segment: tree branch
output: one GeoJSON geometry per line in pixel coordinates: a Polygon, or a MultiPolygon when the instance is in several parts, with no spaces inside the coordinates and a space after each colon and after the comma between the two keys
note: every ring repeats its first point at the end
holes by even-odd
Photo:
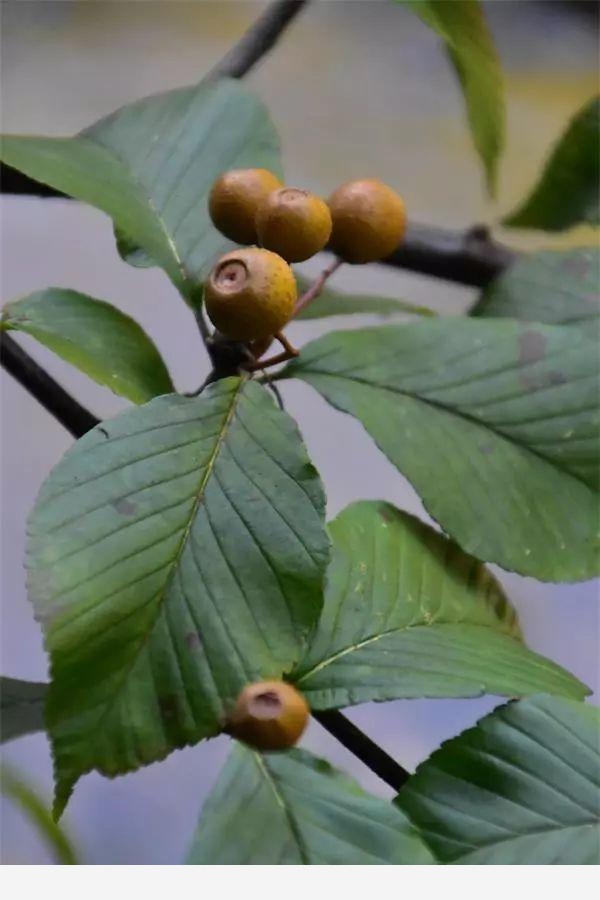
{"type": "MultiPolygon", "coordinates": [[[[493,239],[485,227],[476,226],[464,232],[410,223],[405,240],[393,254],[381,262],[386,265],[457,283],[479,287],[484,287],[515,261],[519,254],[493,239]]],[[[0,194],[31,195],[44,198],[72,199],[0,162],[0,194]]]]}
{"type": "Polygon", "coordinates": [[[519,254],[494,240],[486,226],[477,225],[464,232],[460,232],[411,223],[408,228],[406,238],[392,256],[382,261],[386,265],[391,266],[458,283],[479,287],[483,287],[493,280],[517,259],[519,254]]]}
{"type": "Polygon", "coordinates": [[[328,710],[326,711],[312,711],[313,717],[333,736],[380,778],[398,793],[411,775],[405,770],[391,757],[358,728],[338,710],[328,710]]]}
{"type": "Polygon", "coordinates": [[[76,438],[80,437],[100,422],[66,391],[41,367],[29,356],[12,337],[4,333],[0,342],[0,363],[34,398],[76,438]]]}
{"type": "Polygon", "coordinates": [[[265,11],[250,27],[238,42],[209,73],[209,78],[223,77],[242,78],[266,54],[271,50],[283,32],[306,4],[307,0],[278,0],[269,5],[265,11]]]}

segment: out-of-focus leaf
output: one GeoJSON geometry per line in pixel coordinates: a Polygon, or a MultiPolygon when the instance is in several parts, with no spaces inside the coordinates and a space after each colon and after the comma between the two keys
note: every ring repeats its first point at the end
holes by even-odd
{"type": "Polygon", "coordinates": [[[475,0],[398,0],[406,4],[431,28],[443,39],[462,88],[472,135],[475,146],[484,166],[488,190],[491,195],[496,194],[498,162],[504,146],[505,118],[504,89],[501,65],[480,4],[475,0]]]}
{"type": "Polygon", "coordinates": [[[53,850],[57,863],[64,865],[75,865],[78,861],[73,847],[64,830],[55,823],[45,802],[39,795],[36,790],[10,767],[3,765],[0,770],[0,782],[3,795],[18,805],[29,819],[34,823],[40,833],[53,850]]]}
{"type": "MultiPolygon", "coordinates": [[[[406,301],[386,297],[367,295],[353,295],[337,291],[326,285],[317,299],[304,308],[296,318],[300,320],[306,320],[332,316],[354,314],[388,316],[400,314],[407,314],[423,316],[436,316],[435,312],[425,307],[412,304],[406,301]]],[[[310,280],[296,275],[299,294],[304,293],[311,285],[310,280]]]]}
{"type": "Polygon", "coordinates": [[[504,317],[553,324],[574,325],[595,336],[600,315],[600,253],[596,248],[587,247],[560,251],[544,251],[526,256],[520,259],[483,291],[479,300],[471,312],[471,316],[500,318],[504,317]]]}
{"type": "Polygon", "coordinates": [[[546,231],[561,231],[582,223],[600,225],[600,98],[595,97],[577,113],[554,148],[545,166],[539,181],[528,198],[514,211],[503,220],[504,225],[517,228],[539,229],[546,231]]]}

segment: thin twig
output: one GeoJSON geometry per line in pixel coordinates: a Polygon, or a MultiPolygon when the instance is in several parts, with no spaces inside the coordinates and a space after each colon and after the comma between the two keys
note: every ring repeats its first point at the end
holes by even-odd
{"type": "Polygon", "coordinates": [[[306,4],[307,0],[278,0],[269,5],[265,11],[250,27],[238,42],[209,73],[209,78],[220,77],[242,78],[262,57],[268,53],[277,42],[283,32],[306,4]]]}
{"type": "Polygon", "coordinates": [[[100,422],[66,391],[41,367],[22,348],[10,335],[3,334],[0,343],[0,361],[2,366],[52,415],[76,438],[80,437],[100,422]]]}
{"type": "Polygon", "coordinates": [[[342,264],[343,260],[336,258],[328,267],[324,269],[320,275],[311,286],[297,301],[294,310],[294,317],[319,296],[327,280],[342,264]]]}
{"type": "Polygon", "coordinates": [[[395,791],[399,792],[410,776],[408,772],[341,713],[337,710],[327,710],[325,711],[312,711],[312,715],[323,727],[372,771],[395,791]]]}

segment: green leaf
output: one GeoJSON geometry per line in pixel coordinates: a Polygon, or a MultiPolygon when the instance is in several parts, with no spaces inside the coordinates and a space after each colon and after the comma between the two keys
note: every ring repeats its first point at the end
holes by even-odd
{"type": "Polygon", "coordinates": [[[299,750],[262,755],[238,745],[234,750],[206,804],[187,860],[188,864],[209,865],[378,865],[434,864],[434,860],[416,831],[394,805],[369,795],[323,760],[299,750]]]}
{"type": "Polygon", "coordinates": [[[330,526],[334,550],[328,573],[325,603],[319,624],[305,657],[291,676],[314,709],[329,709],[375,700],[426,697],[469,697],[487,693],[517,696],[542,691],[580,697],[589,692],[580,682],[553,663],[530,651],[521,642],[516,616],[495,579],[479,562],[463,553],[455,544],[417,519],[384,502],[359,502],[345,509],[330,526]]]}
{"type": "Polygon", "coordinates": [[[0,771],[0,781],[3,795],[17,804],[37,828],[42,836],[53,850],[57,863],[63,865],[76,865],[78,861],[73,846],[65,833],[54,821],[44,801],[34,789],[21,776],[4,764],[0,771]]]}
{"type": "Polygon", "coordinates": [[[150,268],[158,264],[142,249],[137,245],[121,230],[115,226],[113,230],[118,253],[124,261],[136,268],[150,268]]]}
{"type": "Polygon", "coordinates": [[[598,290],[600,270],[600,252],[592,246],[561,251],[544,251],[523,257],[485,289],[470,314],[479,317],[510,317],[521,320],[542,322],[552,324],[574,325],[589,333],[590,327],[597,326],[600,315],[600,294],[598,290]]]}
{"type": "Polygon", "coordinates": [[[553,231],[561,231],[582,223],[600,225],[600,98],[596,97],[579,110],[554,148],[544,167],[541,177],[531,194],[520,206],[502,221],[505,226],[553,231]]]}
{"type": "Polygon", "coordinates": [[[197,399],[168,394],[101,424],[78,441],[45,481],[28,524],[27,566],[29,591],[51,658],[52,681],[47,702],[47,725],[53,745],[57,785],[57,812],[63,808],[77,777],[94,768],[111,776],[163,758],[172,750],[216,733],[243,685],[264,678],[281,677],[299,658],[322,605],[322,586],[329,546],[324,524],[324,494],[292,419],[276,407],[268,391],[256,383],[230,377],[210,386],[197,399]]]}
{"type": "Polygon", "coordinates": [[[153,342],[135,321],[108,303],[71,290],[50,287],[5,306],[0,327],[27,333],[96,381],[135,403],[142,403],[158,395],[173,392],[173,386],[165,364],[153,342]]]}
{"type": "Polygon", "coordinates": [[[505,128],[504,89],[501,65],[480,5],[476,0],[399,0],[406,4],[431,28],[444,40],[451,61],[456,71],[464,96],[470,128],[475,146],[484,166],[488,191],[492,196],[496,195],[498,162],[504,146],[505,128]]]}
{"type": "MultiPolygon", "coordinates": [[[[389,316],[399,314],[411,314],[423,316],[436,316],[435,312],[427,308],[391,298],[368,295],[352,295],[335,290],[327,286],[322,291],[317,299],[307,306],[295,318],[299,320],[306,320],[331,316],[355,314],[389,316]]],[[[303,277],[296,275],[298,293],[302,294],[310,287],[311,281],[303,277]]]]}
{"type": "Polygon", "coordinates": [[[42,730],[44,726],[44,706],[48,685],[41,683],[32,682],[1,676],[0,681],[0,739],[2,743],[27,734],[42,730]]]}
{"type": "Polygon", "coordinates": [[[575,581],[592,577],[598,571],[597,516],[598,445],[597,358],[596,344],[576,329],[516,323],[512,320],[440,319],[415,324],[332,333],[303,347],[301,356],[284,370],[283,376],[299,376],[314,386],[330,403],[358,418],[385,454],[413,484],[429,512],[462,548],[476,557],[542,580],[575,581]]]}
{"type": "Polygon", "coordinates": [[[197,305],[201,279],[216,256],[230,245],[210,223],[206,198],[215,179],[224,169],[259,165],[280,173],[279,141],[264,105],[237,81],[224,79],[157,95],[129,104],[72,138],[49,138],[30,136],[4,136],[0,156],[5,163],[107,213],[132,247],[140,248],[164,270],[191,306],[197,305]]]}
{"type": "Polygon", "coordinates": [[[441,863],[484,865],[576,865],[600,863],[600,717],[598,709],[576,702],[540,695],[498,708],[475,726],[446,743],[418,768],[396,800],[420,831],[441,863]]]}

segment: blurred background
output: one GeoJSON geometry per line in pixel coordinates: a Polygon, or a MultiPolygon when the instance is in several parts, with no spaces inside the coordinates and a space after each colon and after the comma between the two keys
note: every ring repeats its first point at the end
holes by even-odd
{"type": "MultiPolygon", "coordinates": [[[[342,180],[367,175],[378,176],[402,193],[413,221],[456,228],[494,221],[527,193],[551,144],[565,128],[566,121],[598,88],[598,7],[596,3],[495,0],[483,4],[506,72],[509,141],[502,163],[498,207],[487,205],[480,170],[465,123],[460,92],[436,37],[409,11],[384,0],[320,0],[305,8],[269,56],[246,79],[268,106],[281,135],[287,181],[326,195],[342,180]]],[[[200,80],[268,4],[219,0],[91,0],[75,2],[2,1],[1,130],[67,136],[134,98],[200,80]]],[[[189,312],[161,271],[131,269],[116,256],[110,223],[99,211],[66,201],[3,196],[1,200],[1,302],[53,285],[77,289],[112,302],[141,322],[168,361],[178,390],[194,389],[209,369],[189,312]]],[[[81,779],[63,820],[83,863],[95,864],[170,864],[182,861],[202,805],[228,752],[228,739],[219,738],[173,754],[164,762],[110,782],[93,773],[81,779]]],[[[47,680],[47,661],[25,592],[23,565],[25,520],[43,479],[71,443],[69,435],[10,377],[2,373],[2,573],[1,674],[35,680],[47,680]]],[[[356,498],[383,498],[426,518],[418,498],[353,419],[331,410],[307,385],[293,382],[282,385],[287,408],[299,421],[307,445],[326,485],[330,517],[356,498]]],[[[560,663],[597,690],[599,619],[597,584],[550,585],[498,571],[532,648],[560,663]]],[[[348,715],[410,770],[444,739],[460,731],[502,701],[489,697],[470,701],[404,701],[353,708],[348,715]]],[[[452,315],[462,312],[475,297],[475,290],[375,265],[342,269],[333,284],[351,291],[388,294],[452,315]]],[[[21,334],[17,339],[69,390],[99,417],[111,416],[127,405],[21,334]]],[[[50,852],[19,809],[3,799],[0,840],[3,863],[40,864],[53,861],[50,852]]],[[[38,733],[4,746],[2,757],[51,798],[51,762],[46,737],[38,733]]],[[[392,792],[314,723],[302,743],[357,778],[364,787],[385,797],[392,792]]],[[[593,243],[593,233],[582,228],[559,237],[496,232],[501,239],[523,249],[593,243]]],[[[329,329],[377,323],[374,317],[348,317],[293,325],[288,332],[298,345],[329,329]]],[[[299,268],[309,274],[320,270],[319,258],[299,268]]]]}

